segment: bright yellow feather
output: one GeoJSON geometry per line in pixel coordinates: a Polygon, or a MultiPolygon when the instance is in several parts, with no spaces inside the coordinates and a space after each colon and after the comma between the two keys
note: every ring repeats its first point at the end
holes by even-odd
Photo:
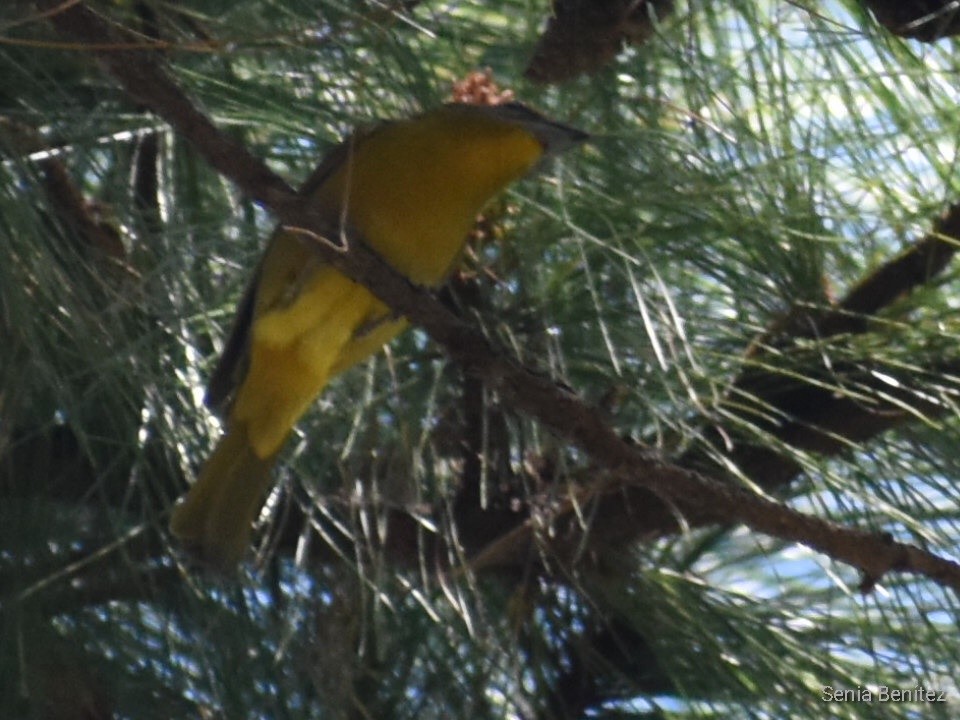
{"type": "MultiPolygon", "coordinates": [[[[270,241],[228,347],[210,387],[214,404],[229,404],[226,432],[183,503],[175,508],[171,522],[173,532],[208,561],[223,567],[237,562],[247,546],[250,526],[271,483],[270,468],[294,425],[331,378],[374,353],[407,325],[370,292],[320,261],[307,239],[279,229],[270,241]]],[[[545,155],[582,141],[586,135],[549,121],[519,105],[491,107],[447,105],[409,120],[390,122],[358,134],[339,147],[306,184],[303,191],[332,219],[341,220],[399,271],[418,284],[435,287],[445,279],[460,257],[465,239],[482,206],[509,183],[526,173],[545,155]]]]}

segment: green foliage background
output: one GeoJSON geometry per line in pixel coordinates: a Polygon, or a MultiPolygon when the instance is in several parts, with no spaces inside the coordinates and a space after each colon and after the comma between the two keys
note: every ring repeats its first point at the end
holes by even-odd
{"type": "MultiPolygon", "coordinates": [[[[335,559],[316,535],[291,556],[263,546],[238,580],[188,574],[167,545],[165,514],[217,437],[220,428],[202,404],[203,385],[272,221],[203,163],[168,127],[124,97],[83,48],[65,48],[29,3],[16,2],[0,12],[0,294],[0,716],[78,718],[68,710],[108,707],[123,718],[919,717],[951,717],[958,711],[957,598],[922,579],[892,575],[873,594],[861,596],[855,572],[824,557],[737,529],[711,529],[610,551],[598,566],[529,578],[438,576],[359,552],[335,559]],[[80,241],[50,203],[43,153],[51,151],[126,248],[123,268],[80,241]],[[823,704],[822,686],[919,685],[947,690],[949,706],[823,704]],[[134,172],[148,136],[159,139],[157,207],[138,205],[134,172]]],[[[795,507],[853,526],[883,530],[942,554],[958,554],[957,270],[886,309],[867,334],[812,341],[803,349],[830,364],[857,363],[911,390],[901,404],[914,420],[832,458],[802,452],[775,439],[760,416],[734,412],[724,393],[745,364],[745,348],[793,307],[823,307],[914,240],[957,194],[957,60],[951,43],[925,47],[888,38],[855,3],[823,3],[814,11],[784,2],[682,3],[653,39],[596,74],[558,87],[535,87],[520,78],[547,11],[545,2],[401,3],[272,0],[90,3],[111,18],[137,28],[154,17],[175,77],[213,119],[295,183],[352,127],[375,118],[407,115],[447,99],[453,81],[484,66],[524,101],[595,134],[592,145],[512,189],[496,215],[502,241],[482,249],[481,300],[467,312],[506,348],[594,402],[616,393],[611,419],[620,432],[660,447],[670,457],[700,449],[722,473],[737,477],[703,436],[713,423],[796,459],[803,472],[782,494],[795,507]]],[[[298,429],[278,475],[310,513],[362,544],[372,532],[350,504],[375,497],[386,505],[445,504],[458,480],[457,455],[446,442],[459,407],[462,373],[415,330],[333,384],[298,429]]],[[[517,470],[531,457],[551,457],[568,483],[589,479],[587,460],[488,395],[488,407],[503,415],[510,454],[495,459],[517,470]]],[[[848,385],[826,373],[819,382],[868,404],[883,399],[875,385],[848,385]]],[[[789,379],[795,357],[784,355],[775,366],[789,379]]]]}

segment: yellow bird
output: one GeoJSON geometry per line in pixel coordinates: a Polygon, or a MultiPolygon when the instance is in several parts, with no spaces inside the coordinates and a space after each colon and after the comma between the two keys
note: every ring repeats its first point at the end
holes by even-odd
{"type": "MultiPolygon", "coordinates": [[[[170,529],[185,545],[209,563],[223,568],[236,564],[248,546],[252,524],[271,485],[271,468],[293,427],[331,378],[370,356],[407,326],[368,290],[325,264],[302,236],[278,228],[271,239],[239,308],[232,333],[208,387],[207,404],[226,415],[226,431],[184,500],[174,509],[170,529]]],[[[361,237],[398,271],[420,286],[439,286],[456,266],[477,213],[497,193],[548,157],[586,140],[587,134],[550,120],[518,103],[493,106],[448,104],[409,119],[386,122],[357,132],[331,152],[299,191],[325,213],[361,237]]]]}

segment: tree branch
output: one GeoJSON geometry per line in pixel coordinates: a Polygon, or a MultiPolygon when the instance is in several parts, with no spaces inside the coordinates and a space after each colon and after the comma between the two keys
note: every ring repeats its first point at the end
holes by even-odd
{"type": "MultiPolygon", "coordinates": [[[[842,334],[855,335],[870,331],[872,316],[942,273],[960,246],[960,204],[954,204],[935,223],[931,232],[916,240],[906,251],[875,269],[861,281],[835,306],[820,310],[799,307],[786,315],[746,349],[744,368],[731,383],[727,395],[737,402],[726,410],[757,426],[787,447],[737,437],[730,430],[704,420],[703,437],[724,460],[767,492],[780,492],[803,471],[797,459],[787,448],[833,457],[917,418],[917,412],[933,419],[949,411],[949,402],[936,403],[927,393],[913,392],[911,377],[899,378],[899,388],[884,383],[868,372],[872,360],[868,357],[857,363],[835,360],[830,370],[824,368],[821,349],[812,349],[785,373],[787,360],[798,360],[798,341],[823,341],[842,334]],[[839,390],[840,383],[861,388],[860,397],[839,390]],[[745,417],[751,407],[759,409],[756,417],[745,417]],[[862,400],[863,393],[871,393],[870,403],[862,400]],[[760,421],[760,415],[779,421],[760,421]]],[[[676,510],[651,493],[632,487],[618,496],[601,499],[597,514],[605,518],[604,526],[593,531],[595,543],[618,546],[639,537],[676,533],[679,526],[676,510]]],[[[673,460],[678,465],[712,474],[723,471],[714,457],[709,457],[701,444],[673,460]]],[[[709,510],[706,514],[686,513],[683,519],[690,528],[724,521],[709,510]]],[[[946,358],[927,369],[932,373],[955,374],[957,362],[946,358]]],[[[885,375],[897,375],[896,370],[882,368],[885,375]]]]}
{"type": "MultiPolygon", "coordinates": [[[[861,443],[917,417],[891,401],[869,403],[835,390],[835,385],[842,380],[866,388],[878,386],[876,378],[867,377],[862,367],[871,364],[868,357],[857,368],[837,359],[827,378],[820,351],[808,351],[809,358],[790,368],[792,378],[812,378],[811,382],[787,379],[782,371],[786,357],[797,356],[798,340],[822,341],[841,335],[857,335],[867,333],[875,316],[899,299],[938,277],[947,267],[960,247],[960,203],[952,205],[934,222],[934,228],[893,259],[879,266],[854,286],[835,306],[820,310],[797,307],[754,342],[745,352],[745,367],[732,382],[728,395],[745,404],[779,414],[784,421],[763,429],[790,447],[831,457],[847,449],[851,443],[861,443]]],[[[794,457],[773,447],[739,443],[722,454],[763,488],[773,491],[785,485],[801,471],[794,457]]],[[[909,396],[910,378],[904,378],[900,389],[882,388],[890,398],[897,397],[914,409],[934,418],[947,408],[919,395],[909,396]]],[[[705,461],[694,457],[695,451],[678,460],[680,465],[702,467],[705,461]]],[[[712,443],[720,450],[727,442],[713,431],[712,443]]],[[[943,372],[953,369],[948,359],[941,363],[943,372]]]]}

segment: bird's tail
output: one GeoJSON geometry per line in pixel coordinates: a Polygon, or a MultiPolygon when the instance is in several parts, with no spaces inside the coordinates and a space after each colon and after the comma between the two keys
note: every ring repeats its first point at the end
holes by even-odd
{"type": "Polygon", "coordinates": [[[264,496],[272,483],[271,470],[275,456],[266,459],[258,458],[247,438],[245,427],[240,425],[230,429],[223,437],[205,464],[186,497],[173,511],[170,525],[172,533],[183,542],[186,548],[205,562],[222,569],[230,569],[241,559],[249,544],[253,521],[262,505],[264,496]]]}

